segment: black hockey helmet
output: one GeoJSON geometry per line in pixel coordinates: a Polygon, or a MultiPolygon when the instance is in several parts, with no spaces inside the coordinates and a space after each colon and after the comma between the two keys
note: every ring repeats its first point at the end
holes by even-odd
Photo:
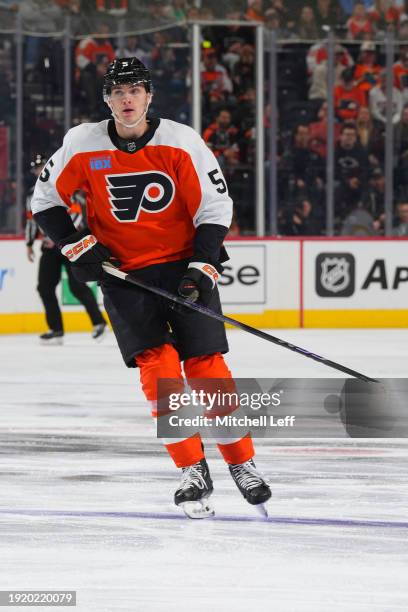
{"type": "Polygon", "coordinates": [[[152,93],[152,84],[150,72],[142,62],[134,56],[129,58],[120,58],[116,59],[110,64],[104,77],[103,94],[104,101],[106,102],[113,86],[120,84],[132,84],[143,83],[147,92],[152,93]]]}
{"type": "Polygon", "coordinates": [[[45,165],[47,161],[47,157],[40,153],[36,153],[30,164],[31,169],[34,169],[45,165]]]}

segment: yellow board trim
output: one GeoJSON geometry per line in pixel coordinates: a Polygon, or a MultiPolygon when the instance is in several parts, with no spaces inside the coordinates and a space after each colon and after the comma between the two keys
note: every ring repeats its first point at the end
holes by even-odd
{"type": "MultiPolygon", "coordinates": [[[[41,333],[47,331],[48,327],[43,313],[15,313],[11,314],[0,314],[0,334],[35,333],[41,333]]],[[[63,313],[63,319],[65,331],[70,332],[87,331],[91,331],[92,326],[88,316],[83,312],[63,313]]]]}
{"type": "Polygon", "coordinates": [[[305,310],[303,319],[305,328],[408,328],[408,310],[400,310],[305,310]]]}
{"type": "MultiPolygon", "coordinates": [[[[284,328],[299,327],[299,312],[296,310],[290,310],[274,311],[270,310],[255,314],[229,314],[227,315],[249,325],[260,328],[284,328]]],[[[0,334],[39,333],[46,331],[47,327],[44,314],[40,313],[24,313],[0,314],[0,334]]],[[[91,330],[91,326],[88,316],[83,312],[63,312],[64,329],[68,332],[79,332],[91,330]]]]}
{"type": "MultiPolygon", "coordinates": [[[[408,310],[306,310],[304,314],[304,328],[408,328],[408,310]]],[[[225,313],[231,317],[257,328],[300,328],[300,315],[298,310],[267,310],[261,313],[246,314],[240,313],[225,313]]],[[[44,315],[40,313],[14,313],[10,314],[0,314],[0,334],[39,333],[46,331],[47,327],[44,315]]],[[[85,312],[65,312],[63,315],[64,327],[67,332],[90,332],[91,324],[85,312]]]]}
{"type": "MultiPolygon", "coordinates": [[[[242,313],[224,313],[228,316],[248,325],[258,328],[295,328],[300,326],[300,315],[298,310],[266,310],[261,313],[244,314],[242,313]]],[[[230,325],[227,325],[227,328],[234,328],[230,325]]]]}

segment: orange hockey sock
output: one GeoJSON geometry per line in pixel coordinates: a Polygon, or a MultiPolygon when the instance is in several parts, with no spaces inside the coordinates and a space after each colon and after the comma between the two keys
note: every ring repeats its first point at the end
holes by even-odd
{"type": "Polygon", "coordinates": [[[232,442],[228,444],[222,444],[218,443],[217,445],[225,461],[229,464],[237,464],[246,462],[253,457],[255,453],[252,440],[249,434],[237,441],[232,442]]]}
{"type": "MultiPolygon", "coordinates": [[[[144,393],[147,399],[152,405],[152,416],[157,419],[157,383],[159,378],[168,378],[173,379],[171,392],[183,392],[184,386],[184,382],[181,371],[181,367],[178,353],[171,344],[166,344],[161,346],[146,350],[135,358],[137,364],[140,369],[140,377],[144,393]]],[[[204,456],[200,436],[197,434],[184,440],[178,440],[173,443],[164,443],[167,450],[177,467],[186,467],[201,460],[204,456]]]]}
{"type": "Polygon", "coordinates": [[[198,433],[187,439],[173,443],[169,443],[165,444],[166,449],[177,467],[186,467],[198,462],[204,458],[203,448],[200,435],[198,433]]]}
{"type": "MultiPolygon", "coordinates": [[[[215,354],[187,359],[184,363],[184,369],[187,379],[199,379],[212,378],[229,379],[226,383],[226,391],[230,392],[236,389],[233,383],[232,375],[224,360],[223,356],[219,352],[215,354]],[[233,387],[229,383],[230,379],[233,387]]],[[[218,443],[217,445],[225,461],[229,464],[233,464],[242,463],[251,459],[254,455],[254,449],[251,437],[248,434],[239,440],[235,440],[230,443],[218,443]]],[[[219,407],[218,414],[225,414],[223,407],[219,407]]]]}

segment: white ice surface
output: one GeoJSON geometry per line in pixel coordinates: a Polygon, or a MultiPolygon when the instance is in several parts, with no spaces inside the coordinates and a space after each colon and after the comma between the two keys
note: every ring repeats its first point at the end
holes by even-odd
{"type": "MultiPolygon", "coordinates": [[[[112,334],[100,345],[95,345],[87,335],[67,335],[64,347],[41,347],[34,336],[0,336],[0,590],[76,589],[78,610],[86,612],[233,611],[266,610],[276,612],[392,612],[408,610],[408,503],[407,467],[408,449],[407,440],[264,440],[257,442],[257,465],[270,479],[273,490],[269,522],[258,520],[253,509],[241,498],[214,446],[207,444],[207,454],[214,481],[213,501],[217,514],[216,520],[193,521],[186,519],[170,504],[179,476],[158,440],[139,386],[137,371],[124,368],[112,334]]],[[[406,377],[408,373],[408,330],[279,330],[272,333],[375,377],[406,377]]],[[[314,362],[237,331],[231,331],[228,363],[236,377],[322,377],[339,375],[314,362]]]]}

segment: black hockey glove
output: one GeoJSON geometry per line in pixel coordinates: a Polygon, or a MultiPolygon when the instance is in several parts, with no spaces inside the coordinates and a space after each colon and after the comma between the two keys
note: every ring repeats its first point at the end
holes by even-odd
{"type": "Polygon", "coordinates": [[[76,279],[81,282],[96,281],[102,279],[104,274],[102,263],[112,258],[108,248],[99,242],[87,227],[82,230],[78,231],[64,239],[58,242],[58,246],[64,256],[68,259],[72,266],[72,271],[76,279]]]}
{"type": "Polygon", "coordinates": [[[189,301],[194,302],[199,301],[202,305],[207,306],[210,301],[218,280],[219,274],[214,266],[207,263],[195,262],[191,262],[179,285],[178,290],[179,295],[189,301]]]}

